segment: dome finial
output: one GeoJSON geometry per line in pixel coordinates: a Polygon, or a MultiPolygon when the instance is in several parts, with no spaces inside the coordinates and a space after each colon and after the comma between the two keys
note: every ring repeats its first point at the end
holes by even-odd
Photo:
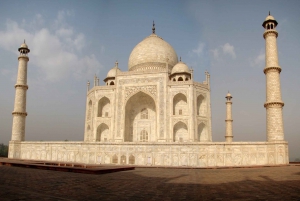
{"type": "Polygon", "coordinates": [[[155,24],[153,20],[153,22],[152,33],[155,34],[155,24]]]}
{"type": "Polygon", "coordinates": [[[269,10],[269,14],[270,16],[270,12],[269,10]]]}
{"type": "Polygon", "coordinates": [[[25,43],[25,38],[24,40],[24,45],[25,43]]]}
{"type": "Polygon", "coordinates": [[[181,61],[181,55],[180,57],[180,63],[181,61]]]}
{"type": "Polygon", "coordinates": [[[117,69],[118,67],[118,61],[116,59],[115,66],[117,69]]]}

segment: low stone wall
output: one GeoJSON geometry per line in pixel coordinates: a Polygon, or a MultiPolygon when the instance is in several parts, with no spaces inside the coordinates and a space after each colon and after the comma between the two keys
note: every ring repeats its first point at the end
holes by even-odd
{"type": "Polygon", "coordinates": [[[288,148],[288,142],[236,142],[228,143],[222,142],[176,143],[123,143],[77,142],[32,142],[28,141],[22,142],[11,141],[9,144],[9,158],[23,159],[42,160],[72,162],[92,164],[127,164],[144,165],[167,166],[180,166],[203,167],[238,166],[273,165],[281,165],[289,163],[288,148]]]}

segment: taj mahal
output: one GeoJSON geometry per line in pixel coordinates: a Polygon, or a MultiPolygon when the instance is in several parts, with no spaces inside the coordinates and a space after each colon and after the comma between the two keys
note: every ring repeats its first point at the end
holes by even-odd
{"type": "Polygon", "coordinates": [[[19,48],[19,62],[13,116],[12,137],[9,143],[9,158],[54,161],[93,164],[113,164],[151,166],[179,166],[202,167],[246,166],[269,165],[284,165],[289,163],[288,144],[284,139],[284,135],[282,111],[284,104],[281,98],[280,76],[281,68],[278,61],[277,41],[278,33],[276,29],[278,24],[274,17],[269,14],[263,23],[266,55],[264,72],[266,76],[266,100],[265,104],[267,120],[266,142],[234,142],[233,137],[232,97],[230,93],[225,96],[226,124],[225,138],[223,142],[212,142],[210,90],[210,74],[205,72],[206,79],[201,83],[194,80],[193,70],[186,65],[177,55],[172,46],[156,34],[154,22],[152,29],[152,33],[134,47],[128,61],[128,71],[120,71],[118,61],[108,72],[103,85],[99,85],[99,78],[95,75],[93,83],[87,82],[86,111],[84,133],[84,141],[25,141],[25,122],[27,115],[26,109],[27,75],[28,54],[30,50],[25,42],[19,48]]]}

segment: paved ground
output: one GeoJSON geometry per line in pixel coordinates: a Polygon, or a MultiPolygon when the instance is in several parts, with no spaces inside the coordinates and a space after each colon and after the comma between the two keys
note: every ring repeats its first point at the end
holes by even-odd
{"type": "Polygon", "coordinates": [[[300,166],[293,166],[260,168],[212,169],[178,169],[156,168],[138,168],[129,171],[98,175],[93,175],[45,170],[14,167],[0,166],[0,200],[108,200],[215,200],[282,200],[286,201],[293,200],[300,200],[300,166]]]}

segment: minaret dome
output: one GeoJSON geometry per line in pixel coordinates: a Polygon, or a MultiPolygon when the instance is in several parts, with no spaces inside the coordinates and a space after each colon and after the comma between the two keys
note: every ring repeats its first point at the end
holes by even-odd
{"type": "Polygon", "coordinates": [[[27,55],[30,51],[30,49],[29,49],[27,44],[25,43],[25,39],[23,44],[21,44],[20,48],[18,48],[19,53],[20,51],[20,55],[27,55]]]}
{"type": "Polygon", "coordinates": [[[262,25],[266,30],[275,29],[278,24],[278,23],[272,15],[271,16],[269,11],[269,14],[266,18],[262,25]]]}

